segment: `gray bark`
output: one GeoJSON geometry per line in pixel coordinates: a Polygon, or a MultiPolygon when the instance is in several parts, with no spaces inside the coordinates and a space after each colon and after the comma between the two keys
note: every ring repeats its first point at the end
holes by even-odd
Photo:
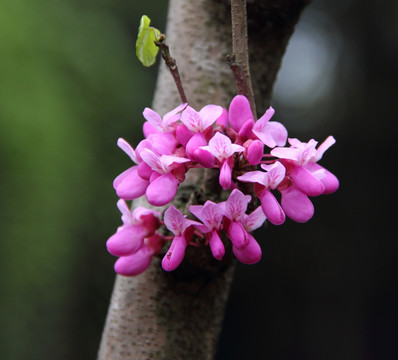
{"type": "MultiPolygon", "coordinates": [[[[150,267],[141,275],[130,278],[117,276],[106,321],[98,356],[98,360],[157,359],[191,359],[200,360],[213,358],[223,318],[224,309],[233,275],[234,261],[229,247],[224,260],[220,262],[213,259],[208,247],[198,248],[188,247],[186,257],[178,269],[170,273],[164,272],[160,265],[161,256],[154,258],[150,267]]],[[[176,59],[190,105],[198,110],[206,104],[228,105],[235,92],[234,78],[225,60],[226,55],[231,53],[231,30],[229,0],[170,0],[166,34],[172,57],[176,59]]],[[[288,40],[301,11],[307,1],[280,0],[270,1],[249,1],[248,7],[250,56],[253,85],[258,109],[261,113],[269,104],[273,85],[288,40]]],[[[199,203],[209,199],[217,201],[221,193],[218,183],[218,173],[212,170],[202,171],[190,170],[186,181],[180,185],[175,205],[183,211],[188,202],[199,203]]],[[[153,108],[162,115],[180,103],[179,96],[168,69],[161,65],[153,104],[153,108]]]]}

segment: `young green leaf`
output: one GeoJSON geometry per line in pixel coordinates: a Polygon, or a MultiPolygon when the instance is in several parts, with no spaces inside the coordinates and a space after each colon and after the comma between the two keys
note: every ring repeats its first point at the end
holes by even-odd
{"type": "Polygon", "coordinates": [[[145,15],[143,15],[140,21],[140,27],[139,25],[138,35],[136,43],[136,54],[139,60],[143,65],[148,67],[153,65],[156,60],[156,56],[159,50],[159,49],[154,42],[161,34],[159,30],[153,27],[149,27],[150,23],[150,19],[145,15]]]}

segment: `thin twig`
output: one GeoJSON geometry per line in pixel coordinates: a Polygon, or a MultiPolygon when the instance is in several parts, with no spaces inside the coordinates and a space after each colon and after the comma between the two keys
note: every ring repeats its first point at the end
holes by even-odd
{"type": "Polygon", "coordinates": [[[248,47],[247,23],[246,0],[231,0],[231,10],[232,32],[233,56],[227,56],[227,61],[230,66],[235,78],[238,93],[246,96],[250,103],[253,116],[256,117],[256,110],[253,91],[250,74],[248,47]]]}
{"type": "Polygon", "coordinates": [[[169,46],[165,42],[166,36],[162,33],[156,42],[155,40],[155,45],[161,49],[161,53],[166,65],[169,69],[172,76],[177,87],[182,103],[188,103],[187,98],[185,94],[175,59],[170,56],[169,46]]]}

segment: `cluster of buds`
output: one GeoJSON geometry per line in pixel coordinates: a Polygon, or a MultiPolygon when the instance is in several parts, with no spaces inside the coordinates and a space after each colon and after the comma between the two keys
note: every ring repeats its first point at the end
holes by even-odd
{"type": "Polygon", "coordinates": [[[287,216],[296,222],[306,222],[314,215],[314,207],[309,197],[332,193],[337,190],[339,183],[335,176],[317,163],[325,151],[336,141],[330,135],[319,147],[314,139],[306,143],[288,137],[286,127],[271,119],[275,111],[270,107],[262,117],[256,121],[252,113],[249,102],[243,95],[237,95],[232,101],[228,110],[216,105],[207,105],[198,112],[187,104],[182,104],[162,117],[147,107],[143,113],[145,120],[143,130],[145,138],[134,148],[123,139],[118,139],[118,146],[136,163],[117,177],[113,184],[119,199],[118,206],[122,214],[123,224],[107,242],[108,251],[119,258],[115,264],[115,272],[129,277],[143,272],[149,265],[152,257],[161,253],[164,247],[171,243],[162,261],[163,270],[170,271],[175,269],[182,263],[187,245],[197,243],[192,241],[193,236],[200,236],[210,248],[215,259],[221,260],[225,253],[222,231],[230,239],[235,257],[245,264],[253,264],[261,259],[261,247],[250,233],[261,226],[266,219],[274,225],[281,225],[287,216]],[[131,212],[125,201],[133,200],[145,195],[148,203],[155,207],[168,205],[174,198],[180,185],[185,179],[185,174],[192,168],[219,168],[219,183],[224,191],[231,191],[226,201],[217,203],[208,200],[203,204],[191,205],[188,210],[201,222],[190,219],[173,206],[166,208],[162,218],[160,212],[140,207],[131,212]],[[262,204],[249,214],[245,214],[252,196],[241,191],[244,182],[254,184],[254,193],[262,204]],[[161,232],[163,224],[174,236],[168,236],[161,232]],[[280,203],[275,196],[275,192],[280,192],[280,203]],[[290,146],[285,148],[287,140],[290,146]]]}

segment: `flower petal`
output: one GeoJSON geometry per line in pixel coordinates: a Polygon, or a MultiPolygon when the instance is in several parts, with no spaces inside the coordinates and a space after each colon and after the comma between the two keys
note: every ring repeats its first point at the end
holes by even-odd
{"type": "Polygon", "coordinates": [[[213,255],[215,259],[219,260],[223,260],[222,259],[225,254],[225,247],[216,230],[213,230],[210,236],[209,243],[210,248],[213,255]]]}
{"type": "Polygon", "coordinates": [[[310,171],[305,168],[301,166],[297,166],[292,172],[290,176],[293,181],[295,186],[304,193],[309,196],[318,196],[324,193],[325,187],[322,182],[313,175],[310,171]]]}
{"type": "Polygon", "coordinates": [[[172,201],[176,194],[179,183],[172,173],[168,173],[160,176],[153,181],[148,186],[146,190],[146,197],[149,203],[154,206],[162,206],[167,204],[172,201]]]}
{"type": "Polygon", "coordinates": [[[242,263],[250,265],[256,263],[261,259],[262,255],[261,249],[259,245],[252,235],[248,234],[249,241],[247,246],[243,248],[238,248],[234,246],[233,247],[233,252],[236,258],[242,263]]]}
{"type": "Polygon", "coordinates": [[[176,269],[181,263],[184,257],[187,244],[184,237],[182,236],[175,236],[169,249],[164,257],[162,261],[162,268],[166,271],[172,271],[176,269]]]}
{"type": "Polygon", "coordinates": [[[145,192],[149,184],[147,180],[141,178],[138,174],[137,170],[138,166],[134,166],[118,176],[114,181],[113,185],[115,189],[117,194],[121,199],[128,200],[132,200],[142,196],[145,192]]]}
{"type": "Polygon", "coordinates": [[[117,142],[117,146],[123,150],[131,159],[135,164],[138,164],[139,162],[135,151],[131,145],[125,140],[123,138],[119,138],[117,142]]]}
{"type": "Polygon", "coordinates": [[[262,209],[265,215],[270,222],[275,225],[281,225],[285,220],[285,214],[281,206],[271,191],[266,188],[265,187],[259,195],[260,200],[262,209]]]}
{"type": "Polygon", "coordinates": [[[314,213],[314,208],[312,203],[306,195],[294,186],[292,186],[282,191],[282,197],[281,201],[282,207],[288,217],[297,222],[302,223],[306,222],[311,219],[314,213]]]}
{"type": "Polygon", "coordinates": [[[236,95],[233,99],[230,104],[229,111],[229,121],[232,128],[238,133],[242,126],[248,119],[253,119],[253,115],[251,109],[250,104],[248,100],[245,96],[241,95],[236,95]]]}
{"type": "Polygon", "coordinates": [[[116,262],[114,266],[115,272],[121,275],[128,276],[134,276],[139,274],[146,270],[150,264],[153,255],[153,251],[147,246],[143,246],[139,251],[132,255],[120,257],[116,262]]]}
{"type": "Polygon", "coordinates": [[[244,227],[247,232],[251,232],[261,227],[265,221],[266,217],[263,211],[261,206],[258,206],[252,213],[248,215],[244,215],[242,223],[244,227]]]}
{"type": "Polygon", "coordinates": [[[106,245],[108,250],[112,255],[119,256],[126,256],[135,253],[142,247],[146,231],[142,226],[135,226],[132,225],[123,227],[120,231],[118,231],[108,239],[106,245]]]}
{"type": "Polygon", "coordinates": [[[213,105],[206,105],[199,111],[199,115],[201,119],[201,131],[203,131],[208,127],[211,125],[222,115],[223,109],[221,106],[213,105]]]}
{"type": "Polygon", "coordinates": [[[225,211],[225,216],[229,218],[232,221],[239,221],[245,213],[247,209],[247,206],[251,199],[251,195],[245,195],[240,191],[238,189],[234,189],[231,193],[229,197],[226,202],[225,211]]]}
{"type": "Polygon", "coordinates": [[[182,213],[177,209],[173,206],[171,206],[165,211],[164,216],[164,222],[168,230],[172,232],[173,234],[177,236],[182,235],[185,230],[187,227],[186,219],[182,213]]]}

